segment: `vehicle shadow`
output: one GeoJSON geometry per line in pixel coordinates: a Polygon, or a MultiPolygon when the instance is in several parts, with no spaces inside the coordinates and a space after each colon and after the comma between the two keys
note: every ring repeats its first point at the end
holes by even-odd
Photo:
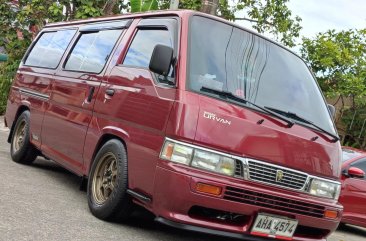
{"type": "Polygon", "coordinates": [[[357,235],[361,237],[366,237],[366,229],[357,226],[345,224],[343,224],[338,227],[338,230],[342,231],[346,233],[357,235]]]}
{"type": "MultiPolygon", "coordinates": [[[[136,207],[131,217],[126,222],[110,222],[111,225],[119,225],[134,229],[141,229],[141,231],[146,232],[154,239],[161,239],[161,236],[166,237],[171,237],[172,240],[176,239],[179,240],[184,236],[184,239],[206,241],[226,241],[229,239],[213,235],[205,234],[173,228],[156,222],[154,220],[155,216],[153,214],[141,207],[136,207]]],[[[29,167],[37,169],[48,175],[55,181],[72,192],[80,192],[80,202],[84,202],[87,207],[86,190],[79,191],[80,187],[81,178],[59,165],[51,160],[47,160],[40,157],[29,167]]]]}

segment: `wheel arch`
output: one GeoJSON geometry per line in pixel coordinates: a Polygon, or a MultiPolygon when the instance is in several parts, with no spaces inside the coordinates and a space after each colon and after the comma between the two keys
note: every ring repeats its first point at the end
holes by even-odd
{"type": "Polygon", "coordinates": [[[125,139],[126,138],[123,138],[119,135],[114,133],[106,132],[108,133],[104,133],[99,139],[93,152],[93,154],[89,164],[87,167],[86,174],[87,178],[89,175],[90,169],[94,162],[94,160],[98,152],[104,144],[111,140],[115,139],[121,141],[126,151],[127,154],[128,152],[127,145],[125,139]]]}
{"type": "Polygon", "coordinates": [[[17,121],[17,120],[21,114],[25,111],[30,111],[30,108],[26,105],[21,105],[19,106],[14,119],[12,125],[10,129],[9,135],[7,141],[9,143],[11,142],[11,138],[14,130],[15,125],[17,121]]]}

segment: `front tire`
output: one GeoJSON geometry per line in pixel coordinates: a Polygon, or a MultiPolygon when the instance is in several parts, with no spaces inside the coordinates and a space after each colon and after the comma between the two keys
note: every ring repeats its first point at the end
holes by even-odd
{"type": "Polygon", "coordinates": [[[93,215],[102,220],[124,220],[128,218],[131,212],[132,206],[132,202],[130,197],[127,193],[128,183],[127,154],[124,145],[118,140],[113,139],[105,143],[98,152],[95,158],[89,174],[87,193],[89,208],[93,215]]]}
{"type": "Polygon", "coordinates": [[[17,163],[24,164],[31,164],[37,158],[38,154],[38,150],[34,147],[30,141],[30,111],[24,111],[18,118],[15,125],[12,135],[11,140],[11,147],[10,152],[12,160],[17,163]]]}

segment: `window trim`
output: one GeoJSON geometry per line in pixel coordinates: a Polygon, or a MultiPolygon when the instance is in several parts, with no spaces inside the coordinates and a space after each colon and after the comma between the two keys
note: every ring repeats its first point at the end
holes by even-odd
{"type": "Polygon", "coordinates": [[[60,70],[67,72],[82,73],[100,75],[105,69],[111,57],[112,56],[117,45],[126,32],[126,28],[122,28],[115,29],[117,28],[112,29],[106,28],[105,29],[101,29],[96,31],[83,31],[85,32],[78,31],[78,35],[69,51],[68,52],[62,64],[62,69],[60,70]],[[113,46],[109,55],[108,58],[104,64],[103,68],[98,72],[91,72],[83,70],[74,70],[66,69],[65,67],[73,51],[80,39],[83,34],[85,34],[98,33],[102,31],[119,30],[119,29],[122,31],[121,32],[113,46]]]}
{"type": "Polygon", "coordinates": [[[79,32],[82,33],[92,32],[106,30],[126,29],[128,29],[132,23],[133,21],[133,19],[124,19],[120,20],[116,20],[112,21],[100,22],[91,23],[85,26],[79,28],[79,32]],[[123,25],[114,25],[117,24],[120,23],[123,25]]]}
{"type": "Polygon", "coordinates": [[[73,28],[58,29],[41,31],[37,36],[35,40],[32,43],[24,55],[24,56],[21,62],[23,65],[24,66],[38,68],[44,69],[55,70],[59,67],[63,59],[67,52],[67,50],[69,47],[74,41],[75,36],[77,36],[78,32],[78,28],[76,27],[71,27],[73,28]],[[56,33],[60,31],[66,31],[69,30],[75,30],[75,32],[72,37],[70,41],[66,47],[58,63],[55,68],[48,67],[38,66],[26,64],[26,62],[29,56],[33,49],[36,45],[44,33],[56,33]]]}

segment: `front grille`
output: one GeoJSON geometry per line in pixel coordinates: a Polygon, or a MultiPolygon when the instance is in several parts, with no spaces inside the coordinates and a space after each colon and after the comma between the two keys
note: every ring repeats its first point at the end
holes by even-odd
{"type": "Polygon", "coordinates": [[[237,176],[242,177],[243,175],[243,163],[240,161],[236,160],[235,165],[235,176],[237,176]]]}
{"type": "Polygon", "coordinates": [[[291,200],[286,198],[279,197],[247,190],[231,187],[227,187],[224,195],[224,199],[236,202],[242,203],[279,210],[297,214],[300,214],[315,217],[322,218],[324,213],[325,207],[319,205],[311,204],[304,202],[291,200]]]}
{"type": "Polygon", "coordinates": [[[286,169],[278,166],[270,165],[264,163],[251,160],[248,160],[249,179],[252,180],[280,186],[297,190],[303,189],[307,179],[307,175],[286,169]]]}

